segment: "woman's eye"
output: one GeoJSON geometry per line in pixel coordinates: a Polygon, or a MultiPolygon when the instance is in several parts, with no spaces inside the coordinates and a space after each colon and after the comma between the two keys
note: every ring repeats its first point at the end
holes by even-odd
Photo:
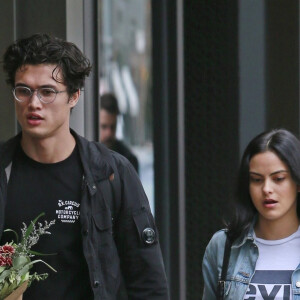
{"type": "Polygon", "coordinates": [[[286,178],[284,177],[276,177],[274,180],[278,182],[282,181],[286,178]]]}
{"type": "Polygon", "coordinates": [[[262,181],[262,179],[261,178],[251,177],[250,176],[250,181],[254,183],[258,183],[262,181]]]}

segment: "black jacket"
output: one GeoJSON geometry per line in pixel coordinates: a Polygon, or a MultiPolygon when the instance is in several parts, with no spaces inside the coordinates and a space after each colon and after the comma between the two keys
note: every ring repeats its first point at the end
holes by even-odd
{"type": "MultiPolygon", "coordinates": [[[[126,158],[108,149],[99,143],[89,141],[72,131],[78,145],[84,171],[80,217],[81,221],[81,230],[83,242],[83,251],[88,265],[91,285],[94,293],[94,299],[105,300],[116,299],[120,284],[121,276],[123,276],[129,300],[142,299],[153,299],[164,300],[169,299],[166,277],[156,228],[145,193],[135,170],[126,158]],[[150,234],[144,233],[150,228],[150,234]]],[[[15,148],[20,139],[21,133],[7,142],[1,147],[0,156],[0,238],[2,234],[4,225],[7,179],[15,148]]]]}
{"type": "Polygon", "coordinates": [[[110,149],[120,154],[129,160],[130,162],[138,173],[139,173],[139,165],[138,160],[137,158],[125,143],[120,140],[116,139],[110,149]]]}

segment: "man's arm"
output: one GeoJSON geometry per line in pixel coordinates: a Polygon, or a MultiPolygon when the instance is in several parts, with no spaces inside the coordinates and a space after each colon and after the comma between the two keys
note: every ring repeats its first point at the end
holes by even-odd
{"type": "Polygon", "coordinates": [[[122,271],[129,299],[158,299],[165,300],[169,299],[168,289],[165,271],[160,247],[158,239],[158,232],[152,215],[150,210],[149,203],[137,174],[134,170],[132,165],[125,161],[119,166],[121,183],[121,209],[118,218],[117,224],[116,241],[120,257],[122,271]]]}

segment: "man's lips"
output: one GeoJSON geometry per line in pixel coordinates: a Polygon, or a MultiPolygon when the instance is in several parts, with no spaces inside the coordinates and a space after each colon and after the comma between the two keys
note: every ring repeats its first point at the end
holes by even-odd
{"type": "Polygon", "coordinates": [[[38,125],[42,122],[43,118],[38,114],[32,113],[28,114],[27,115],[27,120],[30,125],[38,125]]]}
{"type": "Polygon", "coordinates": [[[27,118],[30,119],[37,120],[38,119],[42,120],[43,119],[39,114],[33,113],[29,113],[31,114],[27,114],[27,118]]]}

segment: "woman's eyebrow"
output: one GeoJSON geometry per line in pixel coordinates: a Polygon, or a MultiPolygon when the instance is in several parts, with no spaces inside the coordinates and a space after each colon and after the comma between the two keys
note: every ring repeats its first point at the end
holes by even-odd
{"type": "Polygon", "coordinates": [[[261,174],[253,171],[249,171],[249,174],[253,175],[262,176],[264,175],[261,174]]]}
{"type": "Polygon", "coordinates": [[[289,172],[286,170],[279,170],[274,172],[273,172],[269,175],[273,175],[284,172],[287,173],[289,172]]]}
{"type": "MultiPolygon", "coordinates": [[[[286,173],[290,172],[286,170],[279,170],[274,172],[273,172],[269,175],[273,175],[284,172],[286,173]]],[[[249,174],[260,176],[264,176],[261,174],[253,171],[249,171],[249,174]]]]}

